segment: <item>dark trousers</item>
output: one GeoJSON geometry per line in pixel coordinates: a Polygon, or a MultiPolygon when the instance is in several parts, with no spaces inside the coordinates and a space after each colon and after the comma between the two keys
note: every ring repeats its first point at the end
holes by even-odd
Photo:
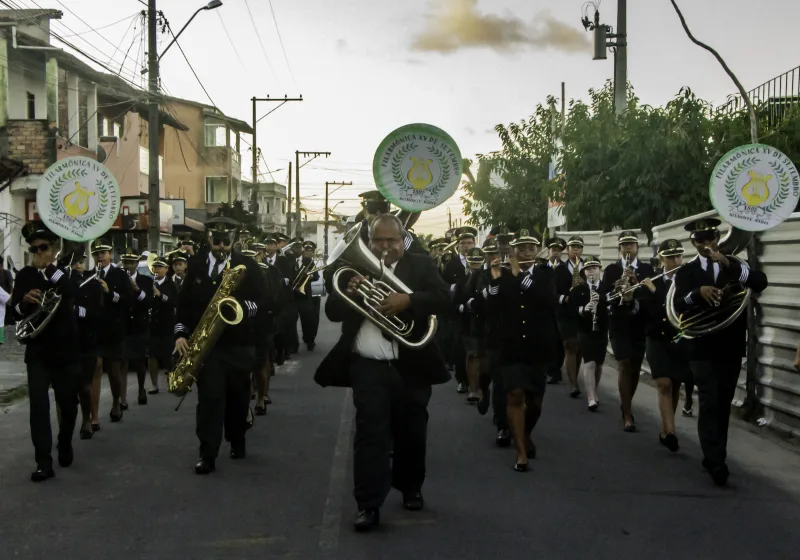
{"type": "Polygon", "coordinates": [[[198,376],[198,402],[196,412],[196,434],[200,442],[200,458],[215,459],[218,454],[224,431],[227,442],[244,442],[247,425],[247,416],[251,391],[250,374],[255,363],[255,347],[245,346],[217,346],[211,352],[198,376]]]}
{"type": "Polygon", "coordinates": [[[453,335],[453,352],[455,371],[455,378],[458,383],[466,385],[468,384],[466,349],[462,335],[460,331],[460,326],[457,322],[452,324],[454,330],[453,335]]]}
{"type": "Polygon", "coordinates": [[[52,384],[56,402],[61,412],[61,422],[59,426],[58,445],[70,445],[75,427],[78,409],[77,382],[80,375],[80,362],[73,362],[66,364],[51,364],[37,361],[27,363],[27,376],[30,407],[30,422],[31,436],[35,451],[35,460],[39,468],[50,468],[52,464],[52,436],[50,410],[49,388],[52,384]]]}
{"type": "Polygon", "coordinates": [[[497,350],[491,350],[487,353],[489,361],[490,373],[492,385],[492,406],[495,425],[498,430],[508,430],[507,415],[507,395],[499,368],[500,358],[499,354],[497,350]]]}
{"type": "Polygon", "coordinates": [[[360,509],[377,509],[382,505],[392,486],[403,492],[415,492],[421,489],[425,476],[426,441],[428,416],[427,406],[431,396],[431,385],[415,382],[401,375],[390,362],[375,361],[355,356],[351,366],[351,383],[356,414],[356,430],[354,442],[354,497],[360,509]]]}
{"type": "Polygon", "coordinates": [[[297,302],[293,299],[289,301],[286,301],[280,313],[279,340],[279,350],[287,355],[296,352],[299,347],[299,340],[297,331],[298,313],[297,302]]]}
{"type": "Polygon", "coordinates": [[[726,459],[726,453],[731,406],[741,369],[741,358],[722,355],[703,361],[690,361],[690,367],[694,376],[699,402],[698,434],[705,461],[711,468],[723,465],[726,459]]]}
{"type": "Polygon", "coordinates": [[[314,344],[318,331],[320,316],[320,297],[311,297],[304,299],[300,299],[296,302],[303,335],[303,342],[307,344],[314,344]]]}

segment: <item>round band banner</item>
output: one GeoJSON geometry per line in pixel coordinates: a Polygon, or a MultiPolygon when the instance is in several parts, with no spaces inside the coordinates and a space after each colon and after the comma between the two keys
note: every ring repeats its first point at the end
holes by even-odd
{"type": "Polygon", "coordinates": [[[754,232],[766,230],[777,226],[790,216],[795,209],[800,198],[800,176],[797,169],[791,160],[779,150],[763,144],[750,144],[737,147],[725,155],[717,164],[712,174],[709,187],[712,204],[724,221],[741,230],[754,232]]]}
{"type": "Polygon", "coordinates": [[[37,210],[42,220],[57,236],[74,241],[87,241],[102,236],[111,228],[120,211],[120,188],[114,176],[105,166],[94,160],[85,157],[77,156],[57,161],[47,169],[41,179],[37,192],[37,210]]]}
{"type": "Polygon", "coordinates": [[[375,154],[373,164],[373,175],[378,191],[390,202],[401,209],[411,212],[419,212],[431,209],[443,203],[455,193],[460,184],[462,172],[462,160],[460,151],[454,140],[444,131],[434,126],[426,124],[410,124],[395,130],[383,140],[375,154]]]}

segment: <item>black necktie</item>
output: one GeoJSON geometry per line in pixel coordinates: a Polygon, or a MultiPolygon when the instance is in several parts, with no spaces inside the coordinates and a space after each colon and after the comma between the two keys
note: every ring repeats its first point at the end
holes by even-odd
{"type": "Polygon", "coordinates": [[[212,281],[216,282],[219,276],[219,267],[220,263],[215,263],[213,266],[210,277],[212,281]]]}
{"type": "Polygon", "coordinates": [[[101,269],[100,274],[99,276],[102,281],[105,277],[106,272],[105,269],[101,269]]]}

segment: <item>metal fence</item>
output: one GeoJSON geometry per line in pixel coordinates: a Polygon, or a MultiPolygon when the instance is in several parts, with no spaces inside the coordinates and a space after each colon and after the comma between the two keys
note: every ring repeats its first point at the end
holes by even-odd
{"type": "MultiPolygon", "coordinates": [[[[787,109],[800,104],[800,66],[770,80],[748,92],[752,103],[766,112],[769,123],[773,124],[782,118],[787,109]]],[[[716,108],[716,111],[726,113],[747,110],[740,94],[730,95],[726,103],[716,108]]]]}
{"type": "MultiPolygon", "coordinates": [[[[758,339],[756,399],[762,408],[760,412],[766,425],[778,431],[800,437],[800,376],[793,364],[797,342],[800,337],[800,244],[800,213],[795,213],[778,227],[760,234],[762,268],[769,280],[769,286],[758,299],[756,308],[758,339]]],[[[642,246],[639,257],[642,261],[655,254],[655,249],[662,240],[675,239],[681,242],[689,257],[695,252],[684,229],[685,224],[696,219],[718,216],[715,212],[710,211],[658,226],[653,231],[652,253],[642,246]]],[[[600,254],[604,267],[618,257],[617,242],[618,232],[592,232],[564,232],[560,235],[583,235],[585,239],[599,239],[598,253],[586,250],[585,254],[600,254]]],[[[743,365],[734,405],[741,406],[744,401],[746,373],[743,365]]],[[[645,361],[643,370],[649,374],[649,367],[645,361]]]]}

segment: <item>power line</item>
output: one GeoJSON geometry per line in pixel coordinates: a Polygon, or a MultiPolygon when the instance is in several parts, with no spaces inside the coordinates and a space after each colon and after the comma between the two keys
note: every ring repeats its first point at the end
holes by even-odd
{"type": "Polygon", "coordinates": [[[245,0],[245,5],[247,9],[249,16],[263,53],[267,62],[274,79],[275,79],[279,86],[281,86],[280,81],[277,77],[268,55],[264,46],[253,16],[249,6],[248,0],[245,0]]]}
{"type": "Polygon", "coordinates": [[[272,2],[272,0],[269,0],[269,6],[271,11],[277,34],[284,57],[286,64],[295,87],[298,93],[300,89],[298,85],[292,70],[286,51],[279,28],[272,2]]]}
{"type": "Polygon", "coordinates": [[[221,14],[221,10],[215,10],[215,12],[218,16],[220,22],[238,60],[245,72],[252,81],[253,79],[248,70],[247,67],[242,60],[236,47],[228,31],[221,14]]]}
{"type": "Polygon", "coordinates": [[[64,35],[62,36],[66,38],[80,36],[97,31],[111,27],[135,17],[142,13],[137,11],[136,13],[114,22],[94,29],[78,33],[64,35]]]}
{"type": "Polygon", "coordinates": [[[173,37],[177,46],[195,78],[212,105],[218,111],[222,113],[214,102],[210,95],[203,84],[190,62],[177,39],[174,34],[168,21],[166,25],[170,33],[173,37]]]}
{"type": "MultiPolygon", "coordinates": [[[[136,38],[136,34],[135,19],[132,19],[125,33],[120,40],[119,45],[121,47],[132,27],[134,29],[134,33],[133,40],[131,44],[131,47],[136,38]]],[[[130,46],[125,53],[120,68],[122,68],[127,60],[127,55],[130,50],[130,46]]],[[[112,60],[113,53],[112,53],[106,63],[106,64],[110,64],[112,60]]]]}

